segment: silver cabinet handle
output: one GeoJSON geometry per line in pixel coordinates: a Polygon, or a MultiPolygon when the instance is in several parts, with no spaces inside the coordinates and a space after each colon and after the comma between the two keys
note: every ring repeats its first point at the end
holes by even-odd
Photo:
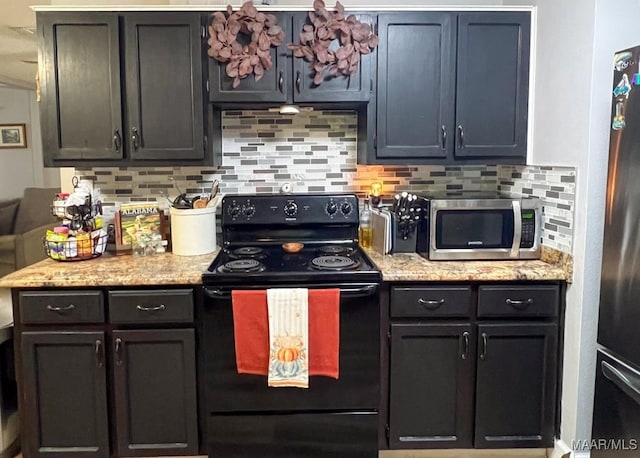
{"type": "Polygon", "coordinates": [[[134,151],[138,150],[140,146],[140,138],[137,127],[133,127],[131,130],[132,133],[131,138],[132,144],[134,151]]]}
{"type": "Polygon", "coordinates": [[[295,83],[297,92],[300,93],[301,91],[301,73],[302,72],[298,71],[296,73],[296,78],[295,83]]]}
{"type": "Polygon", "coordinates": [[[458,143],[458,148],[463,148],[464,146],[464,129],[462,125],[458,125],[457,127],[458,133],[459,142],[458,143]]]}
{"type": "Polygon", "coordinates": [[[464,361],[465,360],[469,357],[470,347],[470,334],[468,331],[464,331],[462,335],[462,350],[461,357],[464,361]]]}
{"type": "Polygon", "coordinates": [[[166,306],[163,304],[161,304],[157,306],[146,306],[138,305],[136,306],[137,310],[145,312],[149,312],[162,311],[166,309],[166,306]]]}
{"type": "Polygon", "coordinates": [[[104,364],[104,351],[103,344],[101,340],[96,340],[95,345],[95,352],[96,364],[98,368],[102,368],[104,364]]]}
{"type": "Polygon", "coordinates": [[[529,298],[525,300],[513,300],[509,298],[507,298],[505,302],[513,307],[519,310],[523,310],[525,309],[534,303],[534,299],[533,298],[529,298]]]}
{"type": "Polygon", "coordinates": [[[441,127],[441,141],[442,149],[445,150],[446,148],[447,132],[446,127],[447,126],[443,125],[441,127]]]}
{"type": "Polygon", "coordinates": [[[120,151],[122,145],[122,141],[119,129],[114,130],[113,138],[114,148],[116,152],[120,151]]]}
{"type": "Polygon", "coordinates": [[[118,338],[115,341],[115,346],[114,350],[115,356],[115,360],[116,366],[122,366],[123,362],[122,351],[123,343],[122,339],[118,338]]]}
{"type": "Polygon", "coordinates": [[[279,74],[278,84],[279,90],[282,93],[284,93],[284,75],[282,71],[280,71],[279,74]]]}
{"type": "Polygon", "coordinates": [[[438,308],[444,304],[445,303],[445,299],[433,300],[425,300],[419,297],[418,302],[418,303],[422,305],[426,308],[430,310],[434,310],[438,308]]]}
{"type": "Polygon", "coordinates": [[[480,359],[482,360],[486,359],[487,354],[488,338],[487,334],[486,333],[482,333],[481,337],[482,339],[482,343],[480,355],[480,359]]]}
{"type": "Polygon", "coordinates": [[[47,310],[60,313],[70,312],[75,309],[75,305],[74,304],[70,304],[65,306],[53,306],[49,304],[49,305],[46,306],[47,310]]]}

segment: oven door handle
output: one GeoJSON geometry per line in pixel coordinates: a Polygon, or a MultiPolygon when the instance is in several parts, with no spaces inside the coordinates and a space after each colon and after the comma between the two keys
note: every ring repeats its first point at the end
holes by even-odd
{"type": "MultiPolygon", "coordinates": [[[[354,288],[340,288],[340,293],[341,297],[363,297],[375,294],[378,286],[376,283],[354,288]]],[[[204,294],[208,297],[216,299],[227,299],[231,297],[231,290],[225,290],[217,288],[203,288],[204,294]]]]}

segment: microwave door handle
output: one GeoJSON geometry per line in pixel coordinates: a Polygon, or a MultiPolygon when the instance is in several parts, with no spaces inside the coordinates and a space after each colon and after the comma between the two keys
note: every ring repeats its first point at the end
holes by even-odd
{"type": "Polygon", "coordinates": [[[521,204],[519,200],[513,200],[512,205],[514,221],[514,230],[513,241],[510,253],[510,258],[518,258],[521,240],[522,232],[522,221],[521,204]]]}

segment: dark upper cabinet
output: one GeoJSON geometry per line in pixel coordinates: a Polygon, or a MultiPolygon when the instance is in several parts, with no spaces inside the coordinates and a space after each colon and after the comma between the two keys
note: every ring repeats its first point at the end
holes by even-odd
{"type": "Polygon", "coordinates": [[[473,430],[473,396],[474,356],[470,324],[392,323],[391,330],[389,425],[389,446],[394,449],[405,448],[468,448],[472,446],[473,430]]]}
{"type": "Polygon", "coordinates": [[[460,13],[458,21],[458,63],[456,85],[456,158],[526,158],[527,136],[530,44],[530,13],[512,12],[484,13],[460,13]]]}
{"type": "Polygon", "coordinates": [[[558,327],[556,323],[494,323],[478,325],[478,353],[476,389],[475,432],[475,446],[479,448],[522,447],[536,448],[552,447],[555,421],[557,362],[557,339],[558,327]]]}
{"type": "Polygon", "coordinates": [[[202,32],[201,15],[196,13],[129,13],[121,15],[101,12],[88,13],[38,12],[37,16],[41,83],[41,120],[45,166],[77,165],[196,164],[205,160],[205,113],[202,62],[202,32]]]}
{"type": "Polygon", "coordinates": [[[41,117],[41,128],[46,166],[61,160],[120,160],[124,157],[122,144],[123,126],[121,102],[119,38],[118,15],[110,13],[99,14],[91,13],[37,13],[41,93],[40,113],[41,117]]]}
{"type": "Polygon", "coordinates": [[[377,87],[376,158],[397,161],[431,158],[438,159],[452,159],[453,147],[453,136],[451,132],[454,121],[455,94],[454,89],[456,26],[456,16],[450,13],[414,12],[413,13],[381,14],[378,19],[379,34],[377,87]]]}
{"type": "MultiPolygon", "coordinates": [[[[279,24],[285,28],[285,39],[280,46],[271,48],[273,67],[265,73],[261,80],[255,81],[253,74],[243,79],[237,88],[232,88],[233,80],[225,74],[226,63],[222,63],[208,57],[209,79],[209,100],[215,104],[236,103],[250,104],[255,103],[320,103],[343,102],[368,102],[372,88],[372,64],[374,60],[373,54],[363,56],[357,73],[349,77],[327,77],[319,86],[313,83],[314,73],[309,66],[309,62],[301,58],[294,58],[291,51],[286,48],[289,43],[299,43],[299,35],[304,25],[308,23],[308,13],[293,13],[275,12],[279,24]]],[[[356,14],[360,21],[374,25],[375,16],[370,14],[356,14]]],[[[239,36],[238,41],[246,40],[246,37],[239,36]]],[[[331,47],[338,47],[337,39],[331,47]]]]}
{"type": "Polygon", "coordinates": [[[198,447],[195,353],[195,341],[193,328],[172,330],[116,330],[112,332],[116,427],[116,444],[117,456],[166,455],[197,455],[198,447]]]}
{"type": "Polygon", "coordinates": [[[530,30],[530,12],[479,12],[475,13],[429,12],[406,13],[385,13],[378,16],[380,43],[377,62],[376,104],[369,103],[367,120],[369,137],[365,147],[358,147],[360,163],[402,164],[491,163],[524,163],[526,159],[530,30]]]}
{"type": "Polygon", "coordinates": [[[24,332],[21,336],[21,347],[23,378],[23,388],[21,415],[27,416],[21,422],[25,428],[23,444],[25,456],[33,458],[55,456],[90,458],[106,458],[110,457],[107,405],[106,365],[104,353],[104,332],[24,332]]]}
{"type": "MultiPolygon", "coordinates": [[[[293,101],[302,103],[343,102],[365,102],[369,101],[372,84],[372,70],[373,54],[362,55],[357,73],[347,77],[341,76],[333,77],[325,70],[325,79],[320,85],[316,85],[313,81],[315,74],[306,60],[301,58],[293,58],[293,101]]],[[[304,25],[311,23],[306,12],[293,15],[293,42],[299,43],[299,37],[304,25]]],[[[361,14],[357,13],[356,16],[360,22],[371,24],[373,31],[375,27],[375,16],[370,14],[361,14]]],[[[330,49],[336,49],[341,45],[337,39],[332,42],[330,49]]],[[[352,14],[346,11],[346,15],[352,14]]]]}
{"type": "MultiPolygon", "coordinates": [[[[271,47],[270,51],[273,67],[266,71],[260,80],[256,81],[253,74],[241,80],[238,87],[233,88],[233,78],[228,77],[226,73],[226,63],[222,63],[207,56],[209,75],[209,100],[216,103],[235,102],[278,102],[283,103],[287,101],[290,91],[291,60],[288,56],[287,46],[291,41],[291,27],[292,17],[290,13],[281,13],[273,13],[276,17],[278,22],[285,30],[285,39],[279,47],[271,47]]],[[[246,44],[249,40],[240,33],[237,40],[246,44]]]]}
{"type": "Polygon", "coordinates": [[[132,160],[179,160],[202,159],[204,155],[204,115],[201,54],[202,44],[200,15],[187,13],[148,14],[128,14],[124,16],[124,31],[125,43],[124,52],[127,112],[127,145],[132,160]]]}

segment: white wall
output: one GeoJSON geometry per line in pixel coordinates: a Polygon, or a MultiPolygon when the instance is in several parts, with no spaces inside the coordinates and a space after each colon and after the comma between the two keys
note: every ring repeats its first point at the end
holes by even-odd
{"type": "Polygon", "coordinates": [[[42,146],[40,130],[38,109],[34,91],[10,88],[5,86],[0,86],[0,124],[26,123],[27,148],[17,149],[0,149],[0,199],[22,196],[25,187],[53,187],[59,185],[59,175],[57,169],[44,169],[42,157],[42,146]]]}
{"type": "Polygon", "coordinates": [[[588,210],[598,206],[597,201],[590,201],[590,193],[597,193],[598,184],[590,184],[590,138],[592,103],[591,97],[593,76],[596,0],[508,0],[505,4],[536,5],[538,24],[536,48],[537,59],[534,80],[534,133],[531,160],[532,164],[577,166],[577,171],[574,244],[574,267],[573,284],[569,286],[567,293],[563,372],[561,438],[567,445],[576,439],[587,439],[591,437],[591,420],[593,399],[595,334],[594,316],[597,320],[599,273],[599,261],[593,262],[593,251],[597,253],[603,242],[597,238],[598,221],[587,218],[588,210]]]}
{"type": "Polygon", "coordinates": [[[610,0],[508,0],[504,4],[533,5],[538,6],[537,67],[535,77],[535,111],[533,163],[576,166],[578,171],[574,242],[574,282],[568,289],[565,335],[561,438],[569,445],[573,439],[591,438],[597,326],[608,149],[612,80],[614,51],[640,44],[640,36],[637,31],[637,19],[640,15],[640,0],[617,0],[613,8],[610,0]]]}

